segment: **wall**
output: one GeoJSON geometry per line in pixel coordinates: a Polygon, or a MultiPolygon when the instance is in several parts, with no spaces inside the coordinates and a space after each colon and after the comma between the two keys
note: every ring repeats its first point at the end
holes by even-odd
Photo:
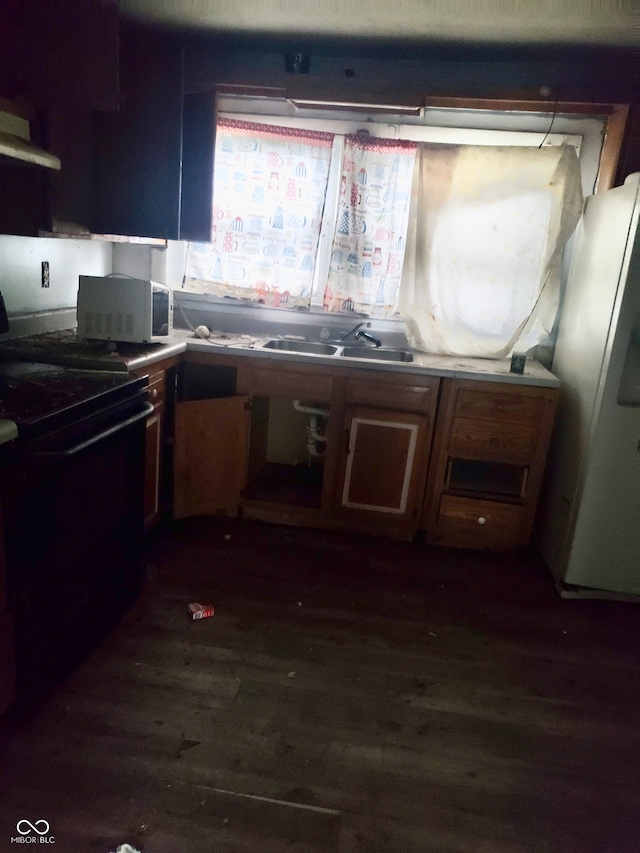
{"type": "Polygon", "coordinates": [[[591,41],[571,45],[558,39],[554,44],[499,45],[494,41],[472,44],[467,39],[440,42],[420,40],[416,32],[410,40],[392,38],[368,38],[364,27],[360,38],[328,38],[317,33],[298,38],[284,34],[252,38],[249,33],[216,37],[212,34],[191,32],[185,53],[185,90],[206,93],[221,84],[252,87],[272,87],[272,96],[344,100],[383,100],[388,103],[428,103],[439,97],[510,99],[539,102],[545,111],[553,111],[556,102],[585,102],[632,105],[617,181],[620,185],[626,175],[640,169],[640,51],[628,45],[604,46],[591,41]],[[294,73],[285,56],[302,52],[309,64],[305,73],[294,73]]]}
{"type": "Polygon", "coordinates": [[[115,243],[113,247],[113,272],[144,279],[148,278],[168,285],[174,288],[181,288],[185,264],[186,243],[174,241],[167,241],[166,247],[158,247],[148,244],[141,244],[115,243]]]}
{"type": "Polygon", "coordinates": [[[299,40],[234,38],[227,34],[219,38],[201,34],[190,36],[185,55],[185,84],[187,91],[207,91],[220,84],[282,88],[288,97],[299,98],[335,95],[334,99],[349,101],[363,95],[404,97],[403,103],[434,97],[514,97],[547,101],[551,107],[556,101],[583,100],[602,103],[637,103],[640,97],[639,56],[632,48],[600,48],[592,44],[572,47],[560,44],[544,46],[500,47],[488,44],[473,46],[452,42],[434,43],[373,39],[342,40],[312,39],[299,40]],[[300,51],[308,57],[309,68],[307,73],[289,73],[284,56],[300,51]]]}
{"type": "Polygon", "coordinates": [[[74,315],[77,298],[78,278],[80,274],[105,275],[112,271],[112,246],[110,242],[94,240],[72,240],[52,238],[40,238],[0,235],[0,286],[9,318],[10,328],[7,337],[30,333],[23,328],[26,315],[37,313],[47,317],[47,325],[53,328],[69,327],[68,317],[74,315]],[[50,269],[50,285],[47,289],[41,286],[41,261],[48,261],[50,269]]]}

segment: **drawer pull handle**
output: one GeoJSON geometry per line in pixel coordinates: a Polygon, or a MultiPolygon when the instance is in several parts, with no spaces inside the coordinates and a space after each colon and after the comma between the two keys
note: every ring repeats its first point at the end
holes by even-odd
{"type": "Polygon", "coordinates": [[[503,412],[503,405],[501,404],[497,404],[496,407],[497,411],[503,412]]]}
{"type": "Polygon", "coordinates": [[[158,397],[158,390],[155,388],[151,390],[151,396],[154,400],[155,399],[158,397]]]}
{"type": "Polygon", "coordinates": [[[481,516],[477,519],[478,523],[478,524],[483,525],[486,523],[486,518],[482,516],[481,516]]]}

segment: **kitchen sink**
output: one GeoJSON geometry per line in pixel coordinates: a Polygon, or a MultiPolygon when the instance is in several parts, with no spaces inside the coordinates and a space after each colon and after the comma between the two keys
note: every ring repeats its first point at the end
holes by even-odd
{"type": "Polygon", "coordinates": [[[320,342],[277,339],[271,339],[263,344],[261,348],[294,353],[311,354],[330,356],[338,356],[368,360],[375,360],[402,363],[410,363],[414,361],[413,354],[405,350],[380,348],[371,348],[364,346],[348,346],[344,347],[320,342]]]}
{"type": "Polygon", "coordinates": [[[337,346],[316,342],[298,341],[290,340],[274,339],[266,342],[262,348],[283,351],[302,353],[307,354],[330,355],[335,355],[338,350],[337,346]]]}
{"type": "Polygon", "coordinates": [[[341,356],[360,359],[375,360],[409,363],[414,361],[413,354],[404,350],[400,350],[379,348],[373,349],[355,346],[356,347],[345,347],[342,351],[341,356]]]}

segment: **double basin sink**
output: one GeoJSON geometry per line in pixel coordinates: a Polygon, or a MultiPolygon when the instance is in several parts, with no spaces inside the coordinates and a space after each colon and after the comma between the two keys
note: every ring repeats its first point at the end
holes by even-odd
{"type": "Polygon", "coordinates": [[[377,348],[360,345],[346,346],[338,344],[332,344],[317,342],[288,340],[282,339],[272,339],[263,344],[261,348],[296,353],[342,357],[369,360],[407,363],[414,362],[413,353],[400,349],[388,349],[383,347],[377,348]]]}

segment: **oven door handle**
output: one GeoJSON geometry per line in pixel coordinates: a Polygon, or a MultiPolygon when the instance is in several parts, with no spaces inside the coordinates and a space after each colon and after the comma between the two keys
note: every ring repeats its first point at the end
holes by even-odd
{"type": "Polygon", "coordinates": [[[53,460],[58,459],[68,459],[103,441],[143,419],[145,419],[155,410],[151,403],[146,402],[142,411],[126,419],[78,444],[66,449],[58,451],[41,451],[33,454],[34,458],[39,459],[53,460]]]}

